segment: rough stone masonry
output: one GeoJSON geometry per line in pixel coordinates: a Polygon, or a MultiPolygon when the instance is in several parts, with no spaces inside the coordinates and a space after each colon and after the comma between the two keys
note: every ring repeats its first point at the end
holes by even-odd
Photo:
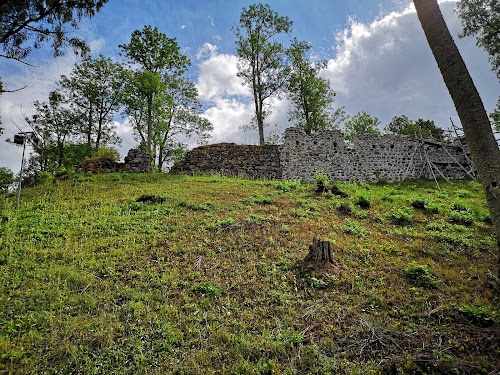
{"type": "Polygon", "coordinates": [[[358,134],[352,142],[346,142],[341,131],[325,131],[309,135],[297,128],[290,128],[285,131],[284,144],[260,146],[238,145],[231,143],[223,143],[198,147],[188,152],[183,160],[172,168],[171,173],[218,173],[231,176],[244,175],[252,178],[301,180],[312,181],[316,171],[324,173],[332,180],[355,182],[400,181],[406,179],[429,178],[466,179],[473,169],[465,146],[460,143],[447,144],[400,135],[390,135],[376,136],[368,134],[358,134]]]}

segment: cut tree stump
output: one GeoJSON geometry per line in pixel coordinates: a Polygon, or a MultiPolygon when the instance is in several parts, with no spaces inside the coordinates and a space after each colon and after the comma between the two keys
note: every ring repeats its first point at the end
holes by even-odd
{"type": "Polygon", "coordinates": [[[329,241],[324,241],[314,238],[312,243],[309,247],[309,253],[303,261],[310,262],[323,262],[334,263],[332,252],[332,247],[329,241]]]}

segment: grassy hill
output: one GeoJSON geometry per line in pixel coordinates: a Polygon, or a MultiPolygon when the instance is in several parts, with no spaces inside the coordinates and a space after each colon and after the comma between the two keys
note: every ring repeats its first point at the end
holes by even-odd
{"type": "Polygon", "coordinates": [[[257,181],[216,176],[112,175],[82,175],[24,190],[21,207],[16,209],[14,196],[0,196],[0,373],[59,373],[106,374],[110,373],[251,374],[492,373],[500,368],[500,328],[499,299],[489,272],[496,273],[498,255],[481,186],[472,182],[442,183],[440,192],[432,181],[379,185],[337,183],[337,187],[348,197],[328,193],[316,194],[314,185],[287,181],[257,181]],[[315,236],[331,242],[335,251],[333,264],[312,264],[303,261],[315,236]]]}

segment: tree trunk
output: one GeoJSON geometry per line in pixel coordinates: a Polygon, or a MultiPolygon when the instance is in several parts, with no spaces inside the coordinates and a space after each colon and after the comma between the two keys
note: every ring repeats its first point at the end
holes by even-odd
{"type": "Polygon", "coordinates": [[[484,189],[495,232],[497,244],[500,251],[500,151],[494,137],[488,117],[481,99],[464,62],[453,40],[444,20],[436,0],[413,0],[421,24],[430,47],[438,65],[444,80],[455,106],[463,127],[467,143],[481,183],[484,189]]]}
{"type": "Polygon", "coordinates": [[[152,157],[152,116],[153,98],[151,94],[149,94],[147,100],[147,140],[146,145],[147,151],[152,157]]]}

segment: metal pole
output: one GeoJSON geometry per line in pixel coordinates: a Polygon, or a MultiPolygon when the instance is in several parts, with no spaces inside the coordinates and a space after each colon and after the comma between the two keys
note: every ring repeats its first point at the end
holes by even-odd
{"type": "Polygon", "coordinates": [[[22,175],[23,175],[24,159],[26,143],[26,139],[25,137],[23,144],[23,150],[21,167],[18,184],[16,202],[16,206],[19,206],[20,202],[21,185],[22,175]]]}

